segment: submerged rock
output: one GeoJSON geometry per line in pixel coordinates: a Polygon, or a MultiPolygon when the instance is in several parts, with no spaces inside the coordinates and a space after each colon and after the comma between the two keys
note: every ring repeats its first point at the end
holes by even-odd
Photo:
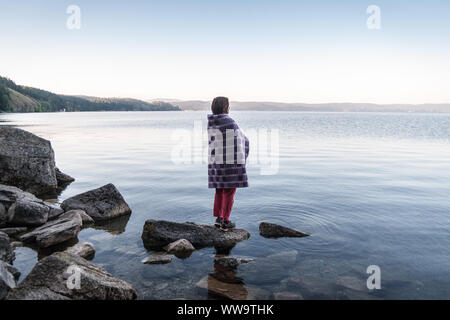
{"type": "Polygon", "coordinates": [[[106,220],[125,215],[131,214],[131,210],[118,190],[113,184],[109,184],[97,189],[91,190],[68,199],[63,202],[61,206],[65,211],[76,210],[83,210],[92,218],[96,221],[106,220]]]}
{"type": "Polygon", "coordinates": [[[291,237],[302,237],[309,236],[309,234],[306,234],[296,230],[275,224],[272,223],[262,222],[259,226],[260,235],[267,238],[291,237]]]}
{"type": "Polygon", "coordinates": [[[86,259],[89,260],[93,258],[95,254],[95,249],[93,244],[89,242],[81,242],[65,250],[68,253],[76,255],[86,259]]]}
{"type": "Polygon", "coordinates": [[[58,184],[56,172],[54,152],[50,142],[31,133],[20,129],[8,126],[0,126],[0,183],[17,187],[28,192],[38,195],[46,193],[53,192],[58,189],[58,184]]]}
{"type": "Polygon", "coordinates": [[[7,225],[16,226],[38,226],[44,224],[50,216],[56,216],[62,213],[64,211],[57,205],[40,200],[32,194],[15,187],[0,184],[0,202],[3,207],[7,209],[7,225]]]}
{"type": "Polygon", "coordinates": [[[129,300],[136,299],[136,292],[130,284],[113,276],[100,267],[95,265],[76,255],[65,252],[57,252],[39,261],[27,277],[15,288],[8,294],[7,299],[14,300],[129,300]],[[76,274],[81,275],[78,288],[74,279],[76,274]]]}
{"type": "Polygon", "coordinates": [[[299,293],[295,292],[291,292],[281,291],[283,292],[278,292],[274,293],[274,299],[277,300],[304,300],[304,297],[299,293]]]}
{"type": "Polygon", "coordinates": [[[251,258],[239,257],[235,257],[226,256],[222,257],[215,257],[214,262],[227,268],[234,269],[236,269],[239,265],[248,263],[252,261],[254,261],[255,260],[251,258]]]}
{"type": "Polygon", "coordinates": [[[77,236],[81,229],[82,223],[81,217],[77,214],[74,215],[63,217],[49,222],[39,227],[32,231],[21,236],[20,240],[26,243],[31,243],[35,244],[39,247],[45,248],[51,246],[64,242],[77,236]]]}
{"type": "Polygon", "coordinates": [[[159,253],[151,255],[144,259],[142,261],[143,264],[166,264],[172,262],[174,256],[169,254],[162,253],[159,253]]]}
{"type": "Polygon", "coordinates": [[[278,283],[283,279],[287,277],[291,268],[295,265],[298,252],[295,250],[291,250],[256,259],[246,264],[241,265],[239,268],[240,275],[245,279],[246,283],[261,284],[267,284],[278,283]]]}
{"type": "Polygon", "coordinates": [[[194,247],[188,240],[184,239],[180,239],[178,240],[173,242],[169,244],[162,249],[166,250],[169,253],[173,254],[178,257],[181,258],[185,258],[190,256],[193,251],[195,251],[194,247]]]}
{"type": "Polygon", "coordinates": [[[9,264],[3,261],[0,261],[0,300],[3,300],[11,289],[15,288],[17,279],[20,275],[20,272],[15,268],[9,264]]]}
{"type": "Polygon", "coordinates": [[[206,291],[210,294],[217,297],[226,299],[235,300],[248,300],[248,292],[244,284],[240,283],[229,283],[221,281],[210,275],[203,277],[196,285],[197,289],[201,291],[206,291]]]}
{"type": "Polygon", "coordinates": [[[10,239],[8,235],[6,233],[0,232],[0,260],[2,260],[10,264],[12,264],[15,258],[15,254],[13,249],[10,243],[10,239]]]}
{"type": "Polygon", "coordinates": [[[191,222],[181,223],[158,220],[146,220],[143,230],[142,238],[144,245],[148,248],[161,248],[179,239],[187,239],[195,248],[210,247],[226,248],[233,247],[237,243],[250,237],[250,233],[243,229],[236,229],[225,232],[221,231],[213,226],[196,224],[191,222]]]}

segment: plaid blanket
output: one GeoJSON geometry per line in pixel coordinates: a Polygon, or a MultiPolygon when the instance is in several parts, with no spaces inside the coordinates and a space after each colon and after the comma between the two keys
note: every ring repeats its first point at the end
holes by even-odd
{"type": "Polygon", "coordinates": [[[233,119],[226,114],[219,114],[215,115],[211,114],[208,117],[208,174],[209,188],[239,188],[248,187],[248,179],[246,171],[246,161],[249,151],[249,141],[233,119]]]}

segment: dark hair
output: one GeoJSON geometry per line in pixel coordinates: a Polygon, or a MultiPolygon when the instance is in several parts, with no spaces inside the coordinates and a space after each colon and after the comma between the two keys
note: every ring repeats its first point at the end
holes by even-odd
{"type": "Polygon", "coordinates": [[[219,114],[228,113],[229,109],[229,102],[228,98],[224,97],[215,97],[212,102],[211,109],[213,114],[219,114]]]}

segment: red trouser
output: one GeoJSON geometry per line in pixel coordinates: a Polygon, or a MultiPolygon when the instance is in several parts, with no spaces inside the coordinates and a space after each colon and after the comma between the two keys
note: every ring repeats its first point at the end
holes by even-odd
{"type": "Polygon", "coordinates": [[[237,188],[216,188],[215,198],[214,203],[214,216],[223,218],[225,220],[229,220],[229,219],[234,201],[234,196],[237,188]]]}

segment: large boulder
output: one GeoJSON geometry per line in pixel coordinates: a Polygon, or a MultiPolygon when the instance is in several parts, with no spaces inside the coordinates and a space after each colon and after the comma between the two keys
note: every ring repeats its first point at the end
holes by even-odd
{"type": "Polygon", "coordinates": [[[58,252],[40,260],[26,278],[15,288],[8,294],[7,299],[10,300],[129,300],[136,299],[136,293],[132,286],[124,281],[114,277],[103,269],[76,255],[65,252],[58,252]],[[79,281],[77,286],[77,275],[79,275],[79,281]]]}
{"type": "Polygon", "coordinates": [[[102,221],[125,215],[131,214],[131,210],[118,190],[113,184],[108,184],[97,189],[91,190],[68,199],[63,202],[61,206],[65,211],[74,210],[83,210],[96,221],[102,221]]]}
{"type": "Polygon", "coordinates": [[[15,254],[13,248],[11,247],[10,240],[9,236],[6,233],[0,232],[0,260],[2,260],[10,264],[12,264],[15,258],[15,254]]]}
{"type": "Polygon", "coordinates": [[[37,195],[52,192],[58,189],[58,183],[56,175],[54,152],[50,142],[31,133],[20,129],[8,126],[0,126],[0,183],[14,186],[37,195]]]}
{"type": "Polygon", "coordinates": [[[250,233],[243,229],[234,229],[227,232],[224,232],[213,226],[195,224],[191,222],[181,223],[159,220],[146,220],[143,230],[142,239],[144,244],[147,248],[154,249],[159,249],[179,239],[186,239],[196,248],[208,247],[225,248],[231,248],[239,242],[247,239],[250,237],[250,233]]]}
{"type": "Polygon", "coordinates": [[[302,237],[309,236],[309,234],[303,233],[299,231],[286,227],[271,223],[266,222],[262,222],[259,226],[260,235],[267,238],[293,237],[302,237]]]}
{"type": "Polygon", "coordinates": [[[77,237],[77,236],[81,229],[82,225],[82,221],[80,216],[76,214],[68,216],[59,218],[55,220],[49,222],[37,228],[32,231],[21,236],[20,240],[25,243],[29,243],[34,244],[41,248],[44,248],[58,244],[77,237]]]}
{"type": "Polygon", "coordinates": [[[2,220],[0,217],[0,227],[1,227],[7,224],[13,226],[28,226],[32,227],[41,225],[47,222],[48,218],[56,216],[62,213],[63,211],[58,205],[43,201],[32,194],[24,191],[16,187],[4,185],[0,184],[0,203],[7,211],[7,221],[2,224],[2,220]]]}
{"type": "Polygon", "coordinates": [[[0,260],[0,300],[3,300],[11,289],[15,288],[17,279],[20,275],[20,272],[15,268],[9,264],[5,262],[0,260]]]}

